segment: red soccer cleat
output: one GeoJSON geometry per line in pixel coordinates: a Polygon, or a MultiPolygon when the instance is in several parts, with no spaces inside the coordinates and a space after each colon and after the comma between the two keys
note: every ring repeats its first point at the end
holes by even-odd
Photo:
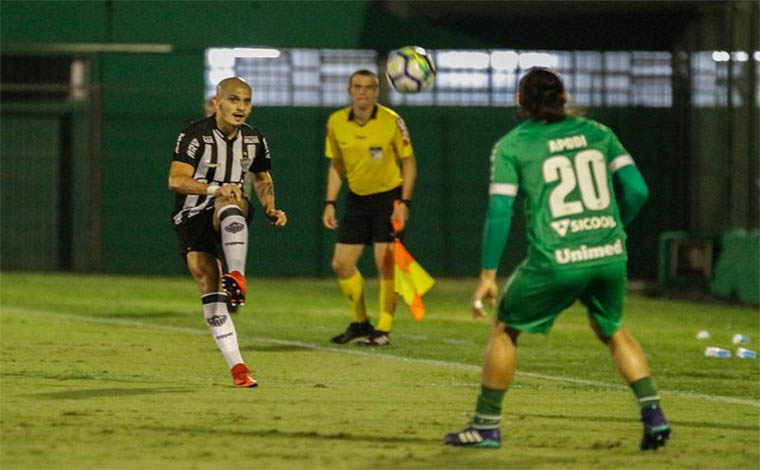
{"type": "Polygon", "coordinates": [[[250,371],[244,363],[237,363],[231,370],[231,374],[233,378],[235,386],[239,388],[252,388],[258,386],[258,382],[250,375],[250,371]]]}
{"type": "Polygon", "coordinates": [[[238,271],[234,271],[229,273],[224,274],[222,278],[222,285],[228,295],[231,305],[235,307],[244,305],[246,294],[246,280],[243,274],[238,271]]]}

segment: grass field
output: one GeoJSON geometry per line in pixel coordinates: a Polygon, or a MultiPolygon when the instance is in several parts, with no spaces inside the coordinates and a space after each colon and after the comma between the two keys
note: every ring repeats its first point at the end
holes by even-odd
{"type": "MultiPolygon", "coordinates": [[[[750,336],[757,351],[760,323],[757,309],[659,300],[631,294],[627,300],[626,325],[644,347],[674,433],[667,448],[646,454],[637,450],[641,429],[633,396],[614,371],[607,350],[596,341],[579,306],[572,307],[559,320],[550,336],[521,336],[520,370],[505,402],[503,447],[498,450],[455,449],[441,445],[443,433],[463,427],[473,409],[488,321],[471,319],[467,306],[474,280],[443,280],[427,295],[428,318],[416,324],[401,305],[389,348],[369,351],[353,345],[335,347],[326,340],[344,328],[350,316],[333,280],[249,280],[249,303],[234,317],[244,356],[262,384],[258,389],[235,389],[220,355],[203,322],[197,293],[190,278],[149,278],[3,273],[0,279],[0,362],[1,434],[0,465],[5,468],[648,468],[760,468],[760,369],[756,360],[706,358],[701,354],[707,344],[731,348],[730,337],[739,331],[750,336]],[[701,342],[694,338],[699,329],[709,330],[713,339],[701,342]]],[[[376,283],[368,281],[369,308],[375,313],[376,283]]]]}

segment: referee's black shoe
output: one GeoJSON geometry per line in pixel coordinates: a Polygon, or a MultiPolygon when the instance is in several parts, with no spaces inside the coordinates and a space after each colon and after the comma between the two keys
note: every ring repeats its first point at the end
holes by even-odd
{"type": "Polygon", "coordinates": [[[338,344],[344,344],[356,338],[369,336],[375,332],[375,331],[368,319],[367,321],[359,323],[357,322],[352,322],[344,332],[332,338],[331,337],[331,342],[338,344]]]}

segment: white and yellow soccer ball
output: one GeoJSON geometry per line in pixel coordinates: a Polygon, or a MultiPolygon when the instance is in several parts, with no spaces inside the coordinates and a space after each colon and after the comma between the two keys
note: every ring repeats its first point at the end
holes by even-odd
{"type": "Polygon", "coordinates": [[[421,47],[415,46],[406,46],[390,52],[386,64],[386,76],[391,85],[400,93],[416,93],[424,90],[432,84],[435,78],[436,70],[434,62],[430,53],[421,47]]]}

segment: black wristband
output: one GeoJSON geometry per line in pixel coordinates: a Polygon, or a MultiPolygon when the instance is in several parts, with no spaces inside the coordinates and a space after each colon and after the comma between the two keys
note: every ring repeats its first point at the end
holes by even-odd
{"type": "Polygon", "coordinates": [[[401,199],[401,202],[406,205],[407,208],[411,208],[412,202],[410,199],[401,199]]]}
{"type": "Polygon", "coordinates": [[[335,207],[335,201],[333,200],[325,200],[324,203],[325,206],[329,205],[333,205],[331,206],[335,207]]]}

